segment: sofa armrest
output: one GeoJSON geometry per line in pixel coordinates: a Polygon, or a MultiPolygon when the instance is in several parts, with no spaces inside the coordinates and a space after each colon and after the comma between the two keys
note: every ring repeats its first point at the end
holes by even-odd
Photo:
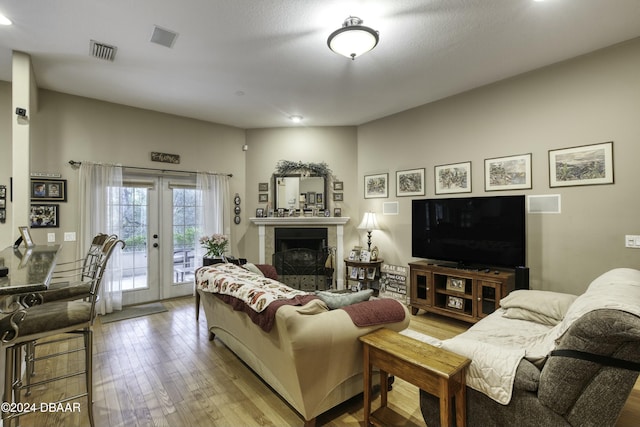
{"type": "Polygon", "coordinates": [[[541,371],[533,364],[526,359],[522,359],[519,364],[516,373],[514,383],[514,389],[533,392],[537,392],[540,380],[541,371]]]}

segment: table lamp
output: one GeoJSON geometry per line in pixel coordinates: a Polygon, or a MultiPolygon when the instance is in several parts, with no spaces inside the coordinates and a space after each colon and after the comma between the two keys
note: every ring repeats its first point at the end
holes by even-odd
{"type": "Polygon", "coordinates": [[[373,212],[365,212],[362,220],[357,229],[362,229],[367,231],[368,245],[368,250],[371,251],[371,234],[373,230],[380,230],[376,218],[376,214],[373,212]]]}

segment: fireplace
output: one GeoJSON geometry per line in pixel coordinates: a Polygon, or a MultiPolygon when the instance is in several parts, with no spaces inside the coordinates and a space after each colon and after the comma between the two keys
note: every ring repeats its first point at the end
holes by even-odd
{"type": "MultiPolygon", "coordinates": [[[[329,252],[327,242],[327,228],[286,227],[288,228],[274,228],[274,252],[272,256],[272,262],[278,273],[279,280],[289,286],[303,290],[327,289],[327,278],[325,270],[325,263],[329,252]]],[[[333,272],[331,270],[329,281],[329,287],[333,272]]]]}

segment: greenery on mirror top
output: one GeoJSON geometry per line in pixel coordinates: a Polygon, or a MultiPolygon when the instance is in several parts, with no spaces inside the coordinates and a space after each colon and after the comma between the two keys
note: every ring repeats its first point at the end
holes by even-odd
{"type": "Polygon", "coordinates": [[[311,174],[315,175],[328,177],[331,175],[331,171],[325,162],[317,163],[304,163],[301,161],[296,162],[285,160],[279,160],[276,166],[276,172],[283,175],[295,173],[301,173],[307,175],[311,174]]]}

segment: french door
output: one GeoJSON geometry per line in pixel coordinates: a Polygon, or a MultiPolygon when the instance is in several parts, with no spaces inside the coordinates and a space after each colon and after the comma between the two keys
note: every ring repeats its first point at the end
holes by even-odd
{"type": "Polygon", "coordinates": [[[197,204],[195,177],[175,177],[140,175],[124,175],[119,207],[121,222],[118,235],[125,240],[126,246],[122,254],[123,274],[123,305],[137,304],[192,294],[194,285],[196,220],[197,204]]]}

